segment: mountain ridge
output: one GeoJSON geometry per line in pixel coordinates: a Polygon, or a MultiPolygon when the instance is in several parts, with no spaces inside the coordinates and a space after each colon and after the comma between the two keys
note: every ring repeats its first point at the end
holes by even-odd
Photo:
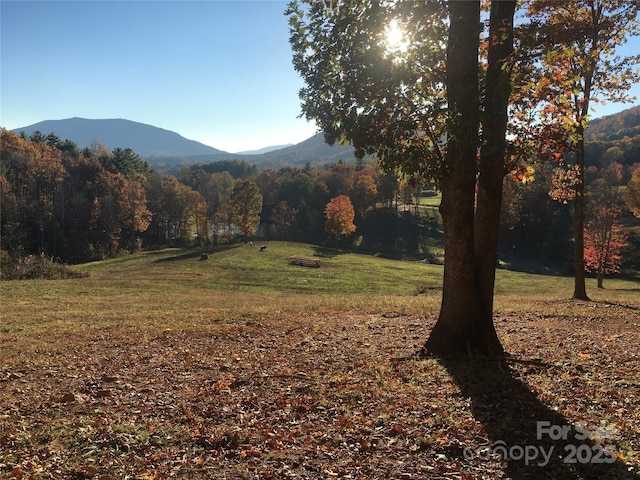
{"type": "Polygon", "coordinates": [[[258,149],[245,151],[235,152],[234,155],[260,155],[283,149],[294,145],[296,144],[285,144],[283,145],[277,145],[269,146],[258,149]]]}
{"type": "Polygon", "coordinates": [[[277,168],[283,166],[323,165],[340,161],[354,161],[353,147],[349,145],[327,145],[322,134],[317,134],[297,144],[273,146],[247,152],[229,153],[186,138],[172,131],[146,124],[125,119],[89,119],[78,117],[59,120],[47,120],[11,130],[18,134],[23,131],[27,136],[38,130],[45,135],[53,133],[63,140],[71,140],[81,148],[90,147],[93,142],[104,143],[110,151],[116,148],[130,148],[154,166],[173,167],[198,163],[206,163],[224,159],[245,160],[261,168],[277,168]]]}
{"type": "MultiPolygon", "coordinates": [[[[68,119],[58,120],[47,120],[12,130],[15,134],[24,131],[28,136],[37,130],[46,135],[52,132],[63,140],[71,140],[81,148],[88,147],[95,141],[105,144],[111,151],[115,148],[130,148],[154,166],[171,169],[183,165],[208,163],[226,159],[237,160],[245,160],[261,168],[279,168],[286,165],[299,167],[309,164],[313,166],[322,166],[341,161],[350,162],[355,161],[354,148],[350,145],[340,145],[328,146],[321,132],[297,144],[267,147],[257,150],[234,153],[229,153],[184,137],[176,132],[146,124],[125,119],[87,119],[79,117],[73,117],[68,119]]],[[[640,136],[640,105],[634,105],[617,113],[593,119],[585,133],[585,140],[590,143],[620,141],[624,138],[640,136]]]]}
{"type": "Polygon", "coordinates": [[[58,120],[48,120],[11,130],[16,133],[24,132],[29,135],[38,130],[44,134],[54,133],[63,140],[69,139],[75,143],[81,148],[89,147],[93,142],[99,142],[104,144],[111,150],[115,148],[130,148],[142,157],[151,157],[155,156],[172,157],[203,155],[231,155],[223,151],[186,138],[175,132],[143,123],[120,118],[114,119],[89,119],[77,117],[58,120]]]}

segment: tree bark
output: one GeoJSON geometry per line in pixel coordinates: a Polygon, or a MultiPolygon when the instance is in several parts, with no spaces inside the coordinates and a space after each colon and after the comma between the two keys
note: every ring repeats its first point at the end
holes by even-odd
{"type": "Polygon", "coordinates": [[[480,101],[478,88],[479,2],[454,2],[449,3],[450,13],[450,31],[447,55],[449,124],[447,158],[448,174],[442,185],[441,212],[444,226],[445,262],[442,303],[439,318],[423,349],[435,355],[474,354],[500,356],[505,354],[493,324],[493,297],[504,167],[505,134],[507,118],[507,105],[510,92],[510,72],[502,66],[513,49],[513,16],[515,1],[492,2],[489,58],[485,112],[483,119],[483,142],[479,167],[477,207],[476,212],[476,184],[480,101]]]}
{"type": "Polygon", "coordinates": [[[480,2],[449,2],[450,26],[447,53],[447,86],[449,117],[447,157],[447,174],[442,184],[442,200],[440,208],[444,227],[445,260],[442,303],[439,318],[425,345],[426,350],[437,355],[473,353],[485,353],[487,343],[483,337],[480,319],[480,303],[475,278],[476,265],[474,247],[474,212],[479,119],[478,60],[480,2]]]}
{"type": "Polygon", "coordinates": [[[577,178],[576,193],[574,204],[574,288],[573,299],[590,301],[586,291],[584,261],[584,229],[585,213],[584,206],[585,202],[584,191],[584,128],[582,124],[578,124],[577,129],[578,142],[576,153],[577,178]]]}
{"type": "Polygon", "coordinates": [[[511,90],[511,69],[508,63],[513,50],[513,23],[516,1],[493,1],[491,5],[488,60],[485,97],[482,119],[482,141],[479,168],[477,202],[475,224],[475,249],[477,260],[477,274],[476,280],[480,296],[483,323],[486,323],[486,329],[495,332],[493,321],[493,306],[501,207],[505,170],[504,161],[506,146],[505,134],[508,120],[508,107],[511,90]]]}

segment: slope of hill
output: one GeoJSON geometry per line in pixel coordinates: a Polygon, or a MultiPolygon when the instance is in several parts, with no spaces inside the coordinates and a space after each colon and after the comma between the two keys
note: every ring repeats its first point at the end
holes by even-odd
{"type": "Polygon", "coordinates": [[[297,144],[287,146],[274,150],[269,147],[257,151],[236,153],[221,153],[214,155],[169,156],[165,155],[159,156],[155,155],[147,158],[151,165],[171,171],[180,166],[195,164],[205,164],[225,160],[246,161],[262,169],[270,168],[275,169],[285,166],[302,167],[308,164],[317,167],[339,162],[355,162],[354,150],[351,145],[344,146],[336,144],[332,147],[326,144],[322,134],[318,134],[297,144]]]}
{"type": "Polygon", "coordinates": [[[50,133],[54,133],[63,140],[68,139],[74,142],[81,148],[88,147],[95,141],[105,144],[111,150],[116,147],[125,148],[130,148],[143,157],[157,156],[162,157],[177,157],[230,155],[224,152],[195,141],[187,139],[174,132],[149,125],[124,119],[87,119],[75,117],[70,119],[58,120],[48,120],[13,130],[17,133],[24,131],[28,136],[35,131],[39,131],[46,135],[50,133]]]}
{"type": "Polygon", "coordinates": [[[260,155],[283,149],[294,145],[292,144],[287,144],[281,145],[270,146],[255,150],[244,151],[234,153],[237,155],[260,155]]]}
{"type": "Polygon", "coordinates": [[[223,246],[209,251],[209,261],[198,261],[201,250],[149,251],[83,266],[91,275],[82,281],[44,282],[3,282],[0,371],[2,414],[3,478],[31,478],[42,472],[63,472],[57,478],[128,478],[139,472],[169,471],[181,478],[255,478],[260,470],[263,478],[496,478],[637,480],[640,469],[640,391],[638,387],[640,328],[638,284],[614,279],[607,289],[594,289],[592,303],[568,301],[573,279],[497,271],[495,327],[509,354],[505,363],[466,357],[441,358],[418,355],[438,316],[442,268],[413,262],[396,262],[297,244],[270,241],[267,253],[248,246],[223,246]],[[289,255],[321,256],[320,270],[288,265],[289,255]],[[523,452],[527,445],[527,460],[505,460],[507,452],[523,452]],[[552,432],[568,432],[568,440],[555,436],[552,432]]]}
{"type": "Polygon", "coordinates": [[[640,135],[640,105],[638,105],[622,111],[618,113],[594,119],[589,122],[589,126],[585,133],[585,139],[588,141],[606,141],[619,140],[625,137],[632,137],[640,135]]]}
{"type": "Polygon", "coordinates": [[[299,166],[303,166],[307,164],[316,165],[323,165],[335,163],[341,160],[345,162],[353,162],[355,159],[353,146],[336,144],[332,147],[325,143],[324,138],[322,134],[317,134],[312,137],[298,144],[279,150],[248,158],[248,160],[263,168],[272,167],[276,167],[284,165],[299,166]]]}
{"type": "Polygon", "coordinates": [[[585,161],[587,166],[594,166],[598,168],[605,168],[613,162],[629,167],[640,162],[640,105],[638,105],[609,116],[602,117],[591,120],[588,127],[585,131],[585,161]]]}

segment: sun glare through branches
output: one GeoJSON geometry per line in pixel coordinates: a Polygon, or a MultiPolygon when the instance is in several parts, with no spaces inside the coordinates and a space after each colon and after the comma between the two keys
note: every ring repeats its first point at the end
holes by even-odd
{"type": "Polygon", "coordinates": [[[385,41],[388,52],[392,54],[401,54],[406,52],[408,48],[408,42],[406,37],[406,33],[402,25],[395,19],[390,21],[385,30],[385,41]]]}

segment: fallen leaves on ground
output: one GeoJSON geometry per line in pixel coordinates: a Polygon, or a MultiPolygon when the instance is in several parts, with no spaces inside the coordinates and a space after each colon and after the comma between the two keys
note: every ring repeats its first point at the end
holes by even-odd
{"type": "Polygon", "coordinates": [[[220,329],[165,330],[137,335],[113,330],[97,330],[78,338],[51,338],[57,348],[25,355],[23,365],[0,366],[0,475],[7,478],[142,479],[188,478],[283,479],[396,479],[595,478],[636,478],[640,467],[640,310],[640,306],[575,303],[576,316],[497,313],[496,327],[511,358],[505,363],[482,360],[421,358],[415,355],[426,339],[435,319],[397,314],[317,316],[279,325],[239,324],[220,329]],[[567,463],[567,445],[536,437],[536,422],[549,421],[588,431],[589,461],[600,444],[613,452],[615,464],[567,463]],[[502,441],[508,447],[555,446],[553,458],[545,465],[516,458],[501,458],[486,449],[502,441]]]}

